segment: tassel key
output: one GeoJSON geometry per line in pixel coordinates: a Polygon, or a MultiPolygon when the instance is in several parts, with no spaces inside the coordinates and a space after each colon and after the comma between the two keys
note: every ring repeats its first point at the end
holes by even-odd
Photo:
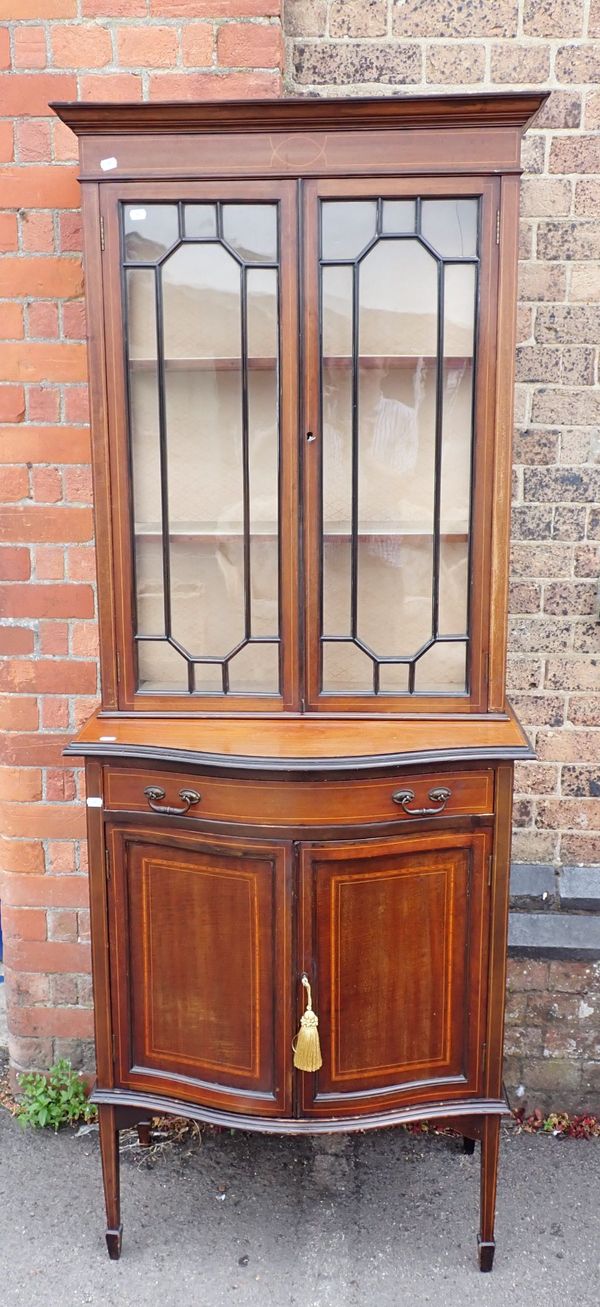
{"type": "Polygon", "coordinates": [[[300,1029],[293,1044],[294,1053],[293,1064],[297,1069],[308,1072],[314,1072],[322,1066],[322,1060],[318,1028],[318,1018],[312,1007],[311,987],[306,974],[301,977],[306,993],[306,1007],[301,1019],[300,1029]]]}

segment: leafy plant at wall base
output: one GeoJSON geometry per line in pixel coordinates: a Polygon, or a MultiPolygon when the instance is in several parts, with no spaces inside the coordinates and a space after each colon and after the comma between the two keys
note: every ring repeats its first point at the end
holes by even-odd
{"type": "Polygon", "coordinates": [[[96,1108],[89,1102],[82,1077],[74,1071],[68,1059],[61,1059],[55,1063],[47,1075],[36,1073],[22,1074],[19,1079],[22,1096],[17,1113],[17,1118],[22,1127],[31,1126],[36,1128],[51,1127],[57,1132],[60,1126],[81,1121],[89,1122],[96,1119],[96,1108]]]}

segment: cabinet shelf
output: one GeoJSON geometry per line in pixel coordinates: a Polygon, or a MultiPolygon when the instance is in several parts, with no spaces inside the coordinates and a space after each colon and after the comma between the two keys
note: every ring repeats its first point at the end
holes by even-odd
{"type": "MultiPolygon", "coordinates": [[[[240,357],[207,357],[188,357],[164,358],[165,371],[241,371],[242,363],[240,357]]],[[[359,355],[359,365],[361,369],[379,369],[383,368],[410,369],[420,362],[436,363],[437,355],[409,354],[411,355],[359,355]]],[[[248,371],[274,371],[277,363],[276,357],[260,356],[250,356],[247,361],[248,371]]],[[[325,356],[322,365],[327,369],[352,370],[352,356],[325,356]]],[[[129,369],[135,372],[156,371],[157,360],[150,358],[129,358],[129,369]]],[[[472,356],[444,356],[444,366],[457,369],[472,364],[472,356]]]]}

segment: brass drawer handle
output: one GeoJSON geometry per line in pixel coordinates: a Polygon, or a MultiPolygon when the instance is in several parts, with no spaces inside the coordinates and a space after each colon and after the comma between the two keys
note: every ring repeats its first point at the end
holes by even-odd
{"type": "Polygon", "coordinates": [[[430,789],[428,796],[430,802],[440,805],[436,807],[411,809],[407,806],[415,797],[413,790],[409,789],[397,791],[392,796],[393,801],[404,809],[407,815],[422,817],[436,815],[442,813],[451,794],[451,790],[444,787],[430,789]]]}
{"type": "Polygon", "coordinates": [[[179,795],[185,806],[181,808],[167,805],[161,806],[161,802],[165,796],[164,789],[154,786],[145,787],[144,793],[148,801],[148,805],[153,812],[170,816],[179,816],[184,815],[189,811],[190,807],[200,802],[201,798],[200,794],[194,790],[185,788],[179,791],[179,795]]]}

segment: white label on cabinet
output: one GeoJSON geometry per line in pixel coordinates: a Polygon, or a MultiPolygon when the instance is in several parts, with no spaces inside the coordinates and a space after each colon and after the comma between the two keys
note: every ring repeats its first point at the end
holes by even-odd
{"type": "Polygon", "coordinates": [[[103,171],[107,171],[112,170],[118,166],[116,158],[111,156],[101,160],[100,162],[100,166],[103,171]]]}
{"type": "Polygon", "coordinates": [[[101,808],[103,805],[103,801],[101,797],[91,796],[86,798],[86,806],[93,808],[101,808]]]}

